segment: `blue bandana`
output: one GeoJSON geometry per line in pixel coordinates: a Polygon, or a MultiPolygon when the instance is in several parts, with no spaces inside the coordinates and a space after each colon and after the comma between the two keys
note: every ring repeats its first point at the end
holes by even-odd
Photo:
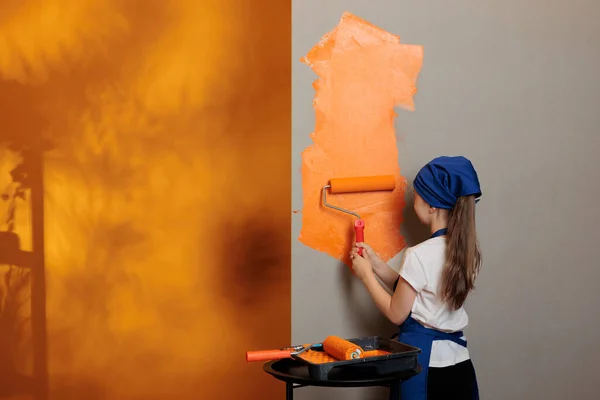
{"type": "Polygon", "coordinates": [[[474,195],[477,200],[482,194],[477,174],[472,164],[469,160],[462,156],[452,157],[442,156],[431,161],[421,169],[415,178],[413,185],[415,190],[423,199],[428,204],[433,207],[445,209],[451,209],[456,204],[458,197],[474,195]]]}

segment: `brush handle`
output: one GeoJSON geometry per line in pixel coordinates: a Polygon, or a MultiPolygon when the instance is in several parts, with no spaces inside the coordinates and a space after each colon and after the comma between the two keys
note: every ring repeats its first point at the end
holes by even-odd
{"type": "Polygon", "coordinates": [[[266,361],[277,360],[287,358],[291,358],[292,350],[265,350],[261,351],[250,351],[246,352],[246,361],[249,362],[266,361]]]}
{"type": "MultiPolygon", "coordinates": [[[[357,243],[362,242],[364,242],[364,233],[365,221],[361,219],[357,219],[354,224],[356,240],[357,243]]],[[[361,257],[363,254],[363,248],[361,247],[359,248],[358,249],[358,253],[361,257]]]]}

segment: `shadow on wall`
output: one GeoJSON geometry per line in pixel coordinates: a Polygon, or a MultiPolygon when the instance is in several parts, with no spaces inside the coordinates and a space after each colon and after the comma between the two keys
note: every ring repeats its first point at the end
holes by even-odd
{"type": "Polygon", "coordinates": [[[40,202],[43,190],[39,169],[43,147],[49,148],[49,142],[45,141],[40,133],[47,122],[35,109],[35,91],[15,82],[0,81],[0,119],[2,123],[0,130],[0,171],[7,174],[0,181],[1,188],[0,217],[0,296],[0,396],[23,394],[33,395],[37,398],[44,398],[46,391],[46,357],[44,255],[42,248],[32,251],[31,237],[36,237],[36,244],[43,235],[43,203],[40,202]],[[24,243],[16,232],[19,228],[18,212],[30,222],[26,236],[30,239],[24,243]],[[31,204],[23,214],[22,206],[31,204]],[[29,110],[22,105],[32,106],[29,110]]]}
{"type": "Polygon", "coordinates": [[[31,340],[29,334],[29,326],[30,318],[27,311],[24,316],[23,311],[28,309],[29,300],[30,271],[14,262],[19,255],[13,246],[16,236],[9,235],[5,232],[0,232],[0,264],[10,264],[0,267],[0,277],[2,281],[0,285],[0,297],[2,301],[0,308],[0,397],[29,393],[32,387],[31,374],[27,371],[23,371],[23,364],[28,363],[23,353],[29,353],[31,340]]]}
{"type": "Polygon", "coordinates": [[[2,2],[0,37],[12,45],[0,49],[0,190],[8,189],[7,201],[0,201],[0,217],[8,216],[0,234],[0,379],[1,397],[9,392],[28,392],[41,388],[33,373],[32,340],[40,331],[31,326],[31,269],[19,265],[32,259],[32,187],[14,198],[16,184],[11,173],[31,149],[44,150],[45,252],[48,287],[45,306],[47,310],[49,390],[34,397],[55,399],[146,400],[237,397],[241,387],[248,398],[275,398],[282,395],[282,387],[255,366],[246,365],[243,354],[248,349],[281,347],[290,343],[289,201],[290,123],[289,56],[279,61],[269,55],[290,53],[288,2],[270,3],[268,16],[254,3],[225,0],[210,9],[193,0],[171,3],[153,0],[144,3],[89,0],[67,3],[55,0],[36,7],[14,1],[2,2]],[[43,21],[34,36],[30,29],[43,21]]]}

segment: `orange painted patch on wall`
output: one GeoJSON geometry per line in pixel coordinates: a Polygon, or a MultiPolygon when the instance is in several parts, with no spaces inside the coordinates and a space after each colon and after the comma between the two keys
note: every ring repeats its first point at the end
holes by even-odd
{"type": "Polygon", "coordinates": [[[394,175],[396,182],[395,191],[336,195],[335,205],[356,212],[366,221],[365,239],[383,259],[388,260],[397,254],[406,244],[399,232],[403,212],[406,181],[400,172],[394,126],[395,105],[413,111],[417,77],[421,69],[423,57],[423,46],[401,44],[399,38],[346,11],[335,29],[323,36],[301,61],[311,67],[320,78],[313,85],[316,91],[314,102],[316,121],[315,131],[311,135],[313,142],[302,154],[302,180],[303,194],[302,227],[299,240],[313,249],[324,252],[349,264],[348,254],[354,239],[352,216],[323,207],[321,199],[321,190],[331,178],[379,175],[394,175]]]}

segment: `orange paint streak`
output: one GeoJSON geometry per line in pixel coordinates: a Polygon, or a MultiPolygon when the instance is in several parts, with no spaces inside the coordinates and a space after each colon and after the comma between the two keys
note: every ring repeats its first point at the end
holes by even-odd
{"type": "Polygon", "coordinates": [[[307,350],[307,351],[299,355],[299,357],[307,361],[311,362],[315,364],[321,364],[339,361],[336,358],[322,351],[307,350]]]}
{"type": "Polygon", "coordinates": [[[406,183],[400,173],[394,126],[394,106],[400,106],[408,110],[414,110],[413,96],[416,92],[416,81],[422,65],[423,50],[421,46],[399,44],[399,38],[349,13],[345,13],[337,27],[326,35],[302,60],[320,76],[314,85],[316,92],[314,103],[316,118],[315,131],[310,135],[314,143],[302,153],[303,201],[303,224],[299,240],[306,245],[349,263],[348,254],[354,240],[353,217],[322,206],[321,190],[331,178],[338,178],[377,175],[394,175],[396,180],[396,189],[392,192],[383,192],[330,195],[327,202],[357,212],[366,221],[365,238],[385,261],[396,255],[405,246],[404,239],[399,235],[406,183]]]}
{"type": "MultiPolygon", "coordinates": [[[[290,1],[244,0],[121,1],[117,0],[5,0],[0,3],[0,193],[14,190],[10,171],[23,160],[24,147],[44,148],[45,251],[49,386],[50,400],[213,399],[251,398],[268,399],[284,397],[284,386],[263,372],[260,365],[248,365],[243,356],[247,349],[283,346],[290,342],[290,186],[291,54],[290,1]],[[49,139],[52,149],[43,146],[42,138],[49,139]]],[[[0,238],[0,398],[8,391],[26,395],[9,399],[32,399],[28,392],[39,392],[38,381],[31,381],[33,367],[31,315],[29,270],[8,256],[8,234],[0,238]]],[[[16,200],[13,234],[20,238],[20,245],[9,247],[12,253],[32,250],[31,192],[42,188],[38,185],[16,200]]],[[[0,200],[0,231],[9,229],[3,220],[11,202],[0,200]]],[[[35,266],[44,262],[38,254],[32,255],[35,266]]]]}

